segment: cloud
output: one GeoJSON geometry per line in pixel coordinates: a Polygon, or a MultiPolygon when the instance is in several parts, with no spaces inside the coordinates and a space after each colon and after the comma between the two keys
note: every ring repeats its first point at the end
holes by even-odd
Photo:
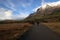
{"type": "Polygon", "coordinates": [[[47,7],[45,6],[48,5],[52,7],[59,5],[60,5],[60,0],[59,1],[53,2],[47,2],[49,3],[46,2],[42,3],[44,4],[37,7],[32,10],[34,12],[36,12],[38,8],[42,7],[43,9],[47,7]]]}
{"type": "Polygon", "coordinates": [[[12,19],[12,11],[11,10],[7,10],[3,8],[0,8],[0,20],[11,19],[12,19]]]}
{"type": "Polygon", "coordinates": [[[26,7],[30,6],[30,3],[22,3],[21,5],[24,7],[26,7]]]}
{"type": "Polygon", "coordinates": [[[19,14],[13,16],[13,19],[23,19],[27,17],[28,15],[29,14],[25,13],[20,12],[19,14]]]}
{"type": "Polygon", "coordinates": [[[35,8],[31,11],[35,12],[38,11],[36,10],[42,6],[39,6],[35,8]]]}
{"type": "Polygon", "coordinates": [[[42,5],[41,7],[44,9],[46,8],[46,5],[48,5],[52,7],[59,5],[60,7],[60,1],[55,1],[57,2],[49,2],[42,5]]]}
{"type": "Polygon", "coordinates": [[[55,2],[45,3],[51,6],[55,6],[60,5],[60,1],[55,2]]]}
{"type": "Polygon", "coordinates": [[[27,17],[28,15],[25,11],[25,13],[20,12],[19,14],[13,15],[13,11],[2,8],[0,8],[0,20],[8,20],[6,19],[12,20],[23,19],[27,17]]]}
{"type": "Polygon", "coordinates": [[[10,10],[8,10],[4,12],[7,19],[12,19],[12,11],[10,10]]]}
{"type": "Polygon", "coordinates": [[[14,11],[16,11],[16,7],[15,9],[16,5],[9,0],[4,1],[6,2],[1,2],[5,4],[4,5],[8,8],[9,8],[14,11]]]}
{"type": "Polygon", "coordinates": [[[23,0],[25,1],[19,3],[24,7],[28,7],[31,6],[34,0],[23,0]]]}

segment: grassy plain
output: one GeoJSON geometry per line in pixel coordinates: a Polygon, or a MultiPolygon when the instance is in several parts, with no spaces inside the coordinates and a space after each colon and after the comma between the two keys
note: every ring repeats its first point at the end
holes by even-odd
{"type": "Polygon", "coordinates": [[[31,28],[31,24],[27,23],[9,23],[11,24],[7,23],[9,24],[0,24],[0,40],[17,40],[15,39],[21,36],[21,35],[29,29],[30,26],[31,28]]]}
{"type": "Polygon", "coordinates": [[[42,23],[45,25],[53,31],[60,35],[60,22],[55,22],[51,23],[42,23]]]}

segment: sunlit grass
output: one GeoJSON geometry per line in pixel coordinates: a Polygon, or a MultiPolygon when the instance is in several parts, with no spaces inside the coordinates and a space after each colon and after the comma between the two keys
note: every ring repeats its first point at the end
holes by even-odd
{"type": "Polygon", "coordinates": [[[52,23],[42,23],[45,25],[53,31],[59,34],[60,34],[60,22],[54,22],[52,23]]]}

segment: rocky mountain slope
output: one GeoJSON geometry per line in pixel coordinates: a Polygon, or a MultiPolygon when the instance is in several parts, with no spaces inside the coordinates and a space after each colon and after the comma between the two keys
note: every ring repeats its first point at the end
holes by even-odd
{"type": "Polygon", "coordinates": [[[31,21],[35,21],[48,22],[54,22],[58,21],[59,23],[60,19],[60,4],[54,5],[56,6],[52,5],[46,4],[41,7],[37,9],[37,11],[29,15],[26,19],[26,20],[31,21]]]}

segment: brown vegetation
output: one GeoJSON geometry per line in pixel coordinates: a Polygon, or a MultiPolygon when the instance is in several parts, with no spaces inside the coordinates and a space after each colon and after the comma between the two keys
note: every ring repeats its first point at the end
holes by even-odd
{"type": "Polygon", "coordinates": [[[28,30],[31,25],[32,24],[26,23],[11,23],[13,24],[9,23],[11,24],[0,24],[0,40],[16,40],[16,38],[17,38],[22,35],[22,34],[28,30]]]}
{"type": "Polygon", "coordinates": [[[56,22],[52,22],[54,23],[42,23],[45,25],[53,31],[59,34],[60,34],[60,23],[56,22]]]}

